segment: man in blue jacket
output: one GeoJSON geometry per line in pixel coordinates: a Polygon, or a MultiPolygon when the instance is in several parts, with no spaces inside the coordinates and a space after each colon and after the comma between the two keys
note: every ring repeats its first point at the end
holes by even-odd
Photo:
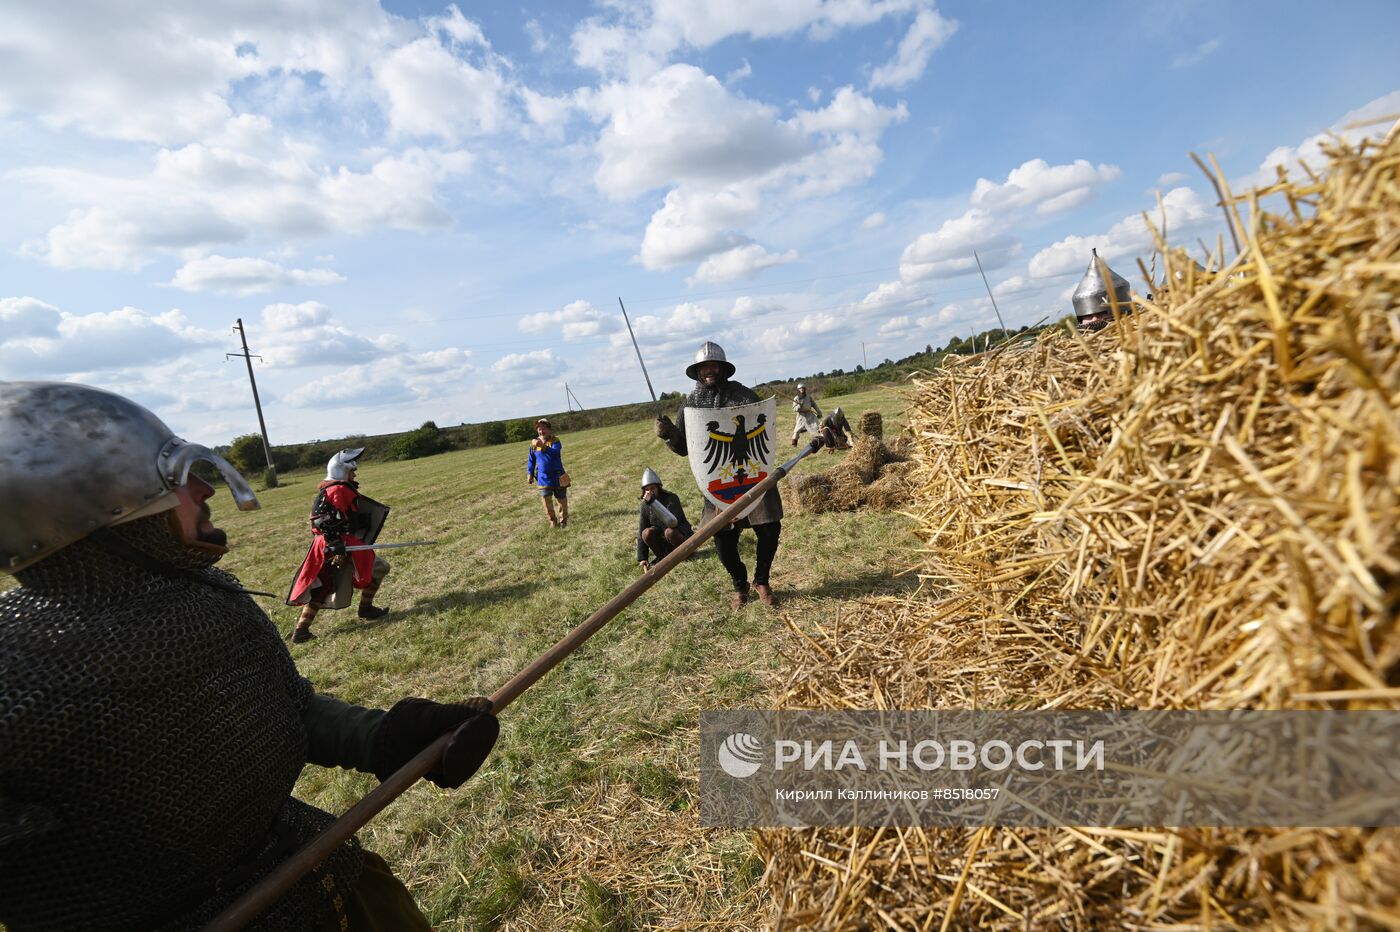
{"type": "Polygon", "coordinates": [[[538,487],[551,527],[566,528],[568,521],[567,486],[568,478],[562,463],[562,446],[560,440],[552,434],[552,428],[547,418],[541,418],[536,421],[537,436],[531,443],[527,463],[527,483],[538,487]],[[558,499],[559,513],[557,517],[551,499],[558,499]]]}

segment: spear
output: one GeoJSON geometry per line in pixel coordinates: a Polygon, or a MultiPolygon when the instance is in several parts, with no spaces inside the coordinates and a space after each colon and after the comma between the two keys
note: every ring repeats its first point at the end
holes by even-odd
{"type": "MultiPolygon", "coordinates": [[[[304,847],[292,855],[215,918],[204,932],[231,932],[242,929],[295,884],[297,880],[437,765],[453,733],[448,732],[426,747],[304,847]]],[[[500,712],[719,531],[725,529],[805,458],[831,442],[825,429],[794,457],[777,468],[727,508],[717,514],[661,560],[491,695],[492,713],[500,712]]]]}
{"type": "Polygon", "coordinates": [[[633,330],[622,300],[619,295],[619,304],[637,356],[646,380],[647,386],[657,410],[659,417],[661,413],[661,407],[653,388],[633,330]]]}

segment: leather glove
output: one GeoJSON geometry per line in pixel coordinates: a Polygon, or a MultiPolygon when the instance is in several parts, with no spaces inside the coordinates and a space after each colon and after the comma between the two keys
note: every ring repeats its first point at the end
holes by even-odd
{"type": "Polygon", "coordinates": [[[677,427],[668,416],[662,415],[655,420],[655,433],[658,438],[664,440],[669,440],[677,434],[677,427]]]}
{"type": "Polygon", "coordinates": [[[326,542],[326,552],[333,558],[342,558],[346,556],[346,546],[343,539],[339,538],[328,538],[326,542]]]}
{"type": "Polygon", "coordinates": [[[454,734],[440,759],[426,775],[426,779],[443,788],[457,788],[467,781],[479,768],[492,750],[499,734],[499,725],[488,698],[477,697],[462,703],[443,704],[421,698],[404,698],[388,710],[379,725],[371,757],[375,775],[384,780],[442,735],[449,732],[454,734]]]}

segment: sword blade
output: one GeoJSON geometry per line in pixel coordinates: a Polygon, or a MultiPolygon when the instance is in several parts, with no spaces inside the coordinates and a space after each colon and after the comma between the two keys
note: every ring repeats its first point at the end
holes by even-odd
{"type": "Polygon", "coordinates": [[[420,546],[435,545],[439,543],[437,540],[427,540],[423,541],[418,541],[382,544],[381,543],[346,546],[345,552],[403,548],[420,546]]]}

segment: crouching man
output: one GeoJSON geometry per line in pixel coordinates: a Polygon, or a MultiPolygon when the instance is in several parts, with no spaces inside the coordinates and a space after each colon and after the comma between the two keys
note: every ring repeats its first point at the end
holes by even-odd
{"type": "Polygon", "coordinates": [[[650,570],[649,552],[660,561],[693,534],[693,529],[686,517],[679,496],[663,487],[660,476],[648,467],[643,473],[639,525],[637,540],[637,560],[642,573],[650,570]]]}

